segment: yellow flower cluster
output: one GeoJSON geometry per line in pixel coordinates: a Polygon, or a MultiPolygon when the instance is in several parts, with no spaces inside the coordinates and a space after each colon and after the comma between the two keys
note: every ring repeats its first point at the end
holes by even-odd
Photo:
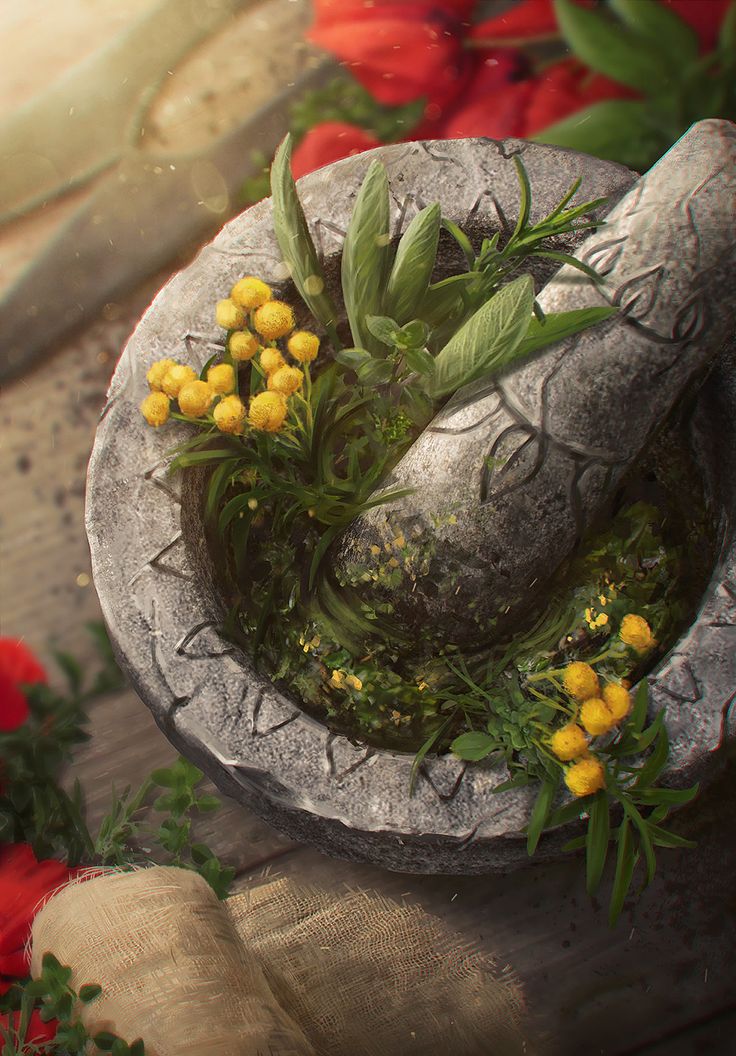
{"type": "Polygon", "coordinates": [[[288,415],[288,399],[303,388],[308,364],[318,357],[320,341],[317,335],[305,330],[295,331],[295,315],[290,305],[274,298],[271,287],[257,276],[246,276],[234,284],[228,297],[217,302],[215,312],[216,324],[229,331],[226,343],[228,361],[210,366],[205,379],[200,379],[193,368],[167,358],[153,363],[146,376],[151,391],[141,405],[141,413],[152,427],[161,427],[172,414],[172,402],[177,400],[179,413],[186,418],[213,423],[222,432],[240,435],[247,426],[256,431],[275,433],[282,428],[288,415]],[[253,395],[247,408],[238,394],[237,365],[253,360],[265,379],[266,389],[253,395]],[[303,367],[290,365],[276,344],[279,339],[288,337],[286,347],[291,358],[303,367]]]}
{"type": "Polygon", "coordinates": [[[360,678],[352,674],[347,674],[343,671],[339,669],[333,669],[330,680],[328,684],[331,687],[343,690],[347,687],[356,691],[362,690],[363,684],[360,678]]]}
{"type": "MultiPolygon", "coordinates": [[[[631,712],[632,704],[628,682],[609,682],[601,688],[598,675],[591,665],[576,660],[565,668],[562,679],[564,688],[578,706],[577,719],[558,729],[549,740],[551,751],[563,762],[573,764],[566,768],[564,780],[569,790],[577,797],[587,796],[605,787],[605,771],[601,762],[591,754],[589,739],[604,735],[615,729],[631,712]]],[[[629,614],[623,618],[619,633],[620,639],[640,653],[649,649],[656,643],[648,623],[640,616],[629,614]]]]}

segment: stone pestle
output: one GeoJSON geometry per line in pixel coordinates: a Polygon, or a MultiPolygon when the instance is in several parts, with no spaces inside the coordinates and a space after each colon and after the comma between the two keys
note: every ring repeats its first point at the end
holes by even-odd
{"type": "Polygon", "coordinates": [[[364,598],[391,602],[397,623],[413,635],[441,627],[445,643],[478,644],[523,614],[604,507],[607,499],[681,396],[698,385],[718,352],[734,334],[736,295],[736,124],[711,118],[697,123],[639,180],[606,217],[606,224],[585,240],[574,255],[604,277],[599,285],[566,264],[537,296],[545,313],[611,304],[621,311],[600,325],[557,344],[502,377],[476,382],[455,394],[399,462],[384,487],[413,489],[406,497],[375,508],[356,520],[334,546],[334,565],[339,581],[357,584],[364,598]],[[392,555],[404,572],[398,586],[384,587],[380,570],[392,555]]]}

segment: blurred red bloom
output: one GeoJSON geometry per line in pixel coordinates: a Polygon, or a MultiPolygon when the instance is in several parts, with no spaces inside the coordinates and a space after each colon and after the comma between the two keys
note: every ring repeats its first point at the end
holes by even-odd
{"type": "Polygon", "coordinates": [[[30,971],[30,958],[26,950],[34,916],[44,898],[77,874],[76,870],[69,869],[64,863],[51,859],[38,861],[28,844],[11,844],[0,847],[0,973],[6,976],[22,977],[30,971]]]}
{"type": "Polygon", "coordinates": [[[523,136],[532,136],[558,121],[586,107],[607,99],[638,98],[637,93],[602,75],[593,73],[575,59],[566,59],[548,68],[533,81],[533,90],[526,108],[523,136]]]}
{"type": "Polygon", "coordinates": [[[17,685],[26,684],[45,683],[49,680],[46,672],[34,655],[22,641],[16,639],[0,637],[0,672],[4,673],[17,685]]]}
{"type": "Polygon", "coordinates": [[[336,56],[378,101],[387,105],[400,105],[425,96],[430,104],[444,106],[461,91],[474,65],[473,56],[463,46],[463,36],[470,27],[469,18],[477,0],[435,0],[428,2],[408,0],[315,0],[315,21],[308,35],[311,40],[336,56]]]}
{"type": "Polygon", "coordinates": [[[324,122],[309,130],[294,152],[292,158],[292,171],[295,179],[327,164],[381,145],[379,140],[361,128],[344,122],[324,122]]]}
{"type": "MultiPolygon", "coordinates": [[[[22,1040],[30,1046],[34,1041],[41,1051],[50,1051],[43,1048],[43,1043],[54,1039],[57,1029],[58,1021],[53,1019],[45,1023],[40,1017],[38,1010],[34,1010],[31,1014],[25,1036],[22,1040]]],[[[0,1017],[0,1025],[18,1030],[20,1023],[20,1012],[14,1012],[0,1017]]],[[[36,1052],[36,1048],[28,1048],[27,1052],[36,1052]]]]}
{"type": "MultiPolygon", "coordinates": [[[[517,5],[501,14],[473,26],[469,35],[471,39],[493,43],[509,40],[529,41],[545,37],[558,31],[553,0],[522,0],[517,5]]],[[[719,29],[731,0],[660,0],[696,31],[703,50],[711,50],[716,42],[719,29]]],[[[595,7],[598,0],[573,0],[580,6],[595,7]]]]}
{"type": "Polygon", "coordinates": [[[29,713],[27,700],[20,687],[27,684],[44,683],[48,681],[46,672],[29,649],[19,640],[8,638],[0,638],[0,732],[8,732],[14,730],[25,722],[29,713]]]}

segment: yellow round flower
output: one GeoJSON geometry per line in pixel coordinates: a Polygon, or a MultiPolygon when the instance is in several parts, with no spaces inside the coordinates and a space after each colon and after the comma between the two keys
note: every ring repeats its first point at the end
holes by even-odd
{"type": "Polygon", "coordinates": [[[580,720],[586,731],[592,735],[597,736],[607,733],[615,727],[616,721],[608,706],[603,699],[594,696],[583,703],[580,713],[580,720]]]}
{"type": "Polygon", "coordinates": [[[165,376],[169,369],[176,365],[174,360],[167,358],[155,362],[148,371],[146,376],[149,386],[152,391],[162,391],[162,383],[165,376]]]}
{"type": "Polygon", "coordinates": [[[307,331],[295,331],[289,339],[287,345],[288,350],[293,358],[302,363],[309,363],[316,359],[319,350],[320,340],[314,333],[307,331]]]}
{"type": "Polygon", "coordinates": [[[343,672],[338,669],[334,669],[331,675],[330,684],[336,688],[343,688],[346,681],[346,678],[343,672]]]}
{"type": "Polygon", "coordinates": [[[353,689],[358,691],[362,690],[363,686],[363,682],[356,676],[351,674],[346,676],[345,681],[348,686],[353,689]]]}
{"type": "Polygon", "coordinates": [[[285,396],[291,395],[302,387],[304,379],[304,374],[300,369],[288,366],[283,366],[270,374],[268,380],[268,389],[272,391],[279,392],[285,396]]]}
{"type": "Polygon", "coordinates": [[[189,417],[196,418],[205,414],[208,410],[214,397],[214,393],[209,385],[205,381],[195,380],[187,383],[179,390],[178,402],[181,413],[189,417]]]}
{"type": "Polygon", "coordinates": [[[257,277],[249,276],[238,281],[231,290],[231,299],[240,307],[247,310],[256,309],[272,299],[272,290],[267,284],[257,277]]]}
{"type": "Polygon", "coordinates": [[[656,643],[646,619],[634,614],[626,614],[622,621],[619,634],[622,641],[640,653],[648,650],[656,643]]]}
{"type": "Polygon", "coordinates": [[[268,340],[274,340],[284,336],[293,330],[295,323],[293,309],[286,303],[276,300],[267,302],[257,309],[254,316],[254,326],[258,333],[268,340]]]}
{"type": "Polygon", "coordinates": [[[165,394],[161,392],[151,392],[143,401],[140,406],[141,412],[149,425],[157,428],[162,425],[168,420],[170,412],[170,405],[169,400],[165,394]]]}
{"type": "Polygon", "coordinates": [[[226,395],[232,393],[235,388],[235,372],[233,366],[229,364],[223,363],[210,368],[207,373],[207,382],[214,392],[221,395],[226,395]]]}
{"type": "Polygon", "coordinates": [[[609,683],[604,687],[602,696],[612,715],[617,723],[623,720],[628,715],[631,710],[632,704],[631,697],[627,689],[622,685],[615,683],[609,683]]]}
{"type": "Polygon", "coordinates": [[[228,343],[228,349],[233,359],[238,362],[247,361],[254,357],[258,349],[259,345],[258,341],[254,335],[248,331],[237,331],[230,335],[228,343]]]}
{"type": "Polygon", "coordinates": [[[261,349],[260,358],[260,364],[263,370],[268,376],[285,365],[285,361],[280,351],[275,348],[266,347],[261,349]]]}
{"type": "Polygon", "coordinates": [[[579,758],[588,750],[588,743],[584,731],[575,723],[569,723],[554,733],[550,740],[550,746],[554,754],[562,761],[569,761],[579,758]]]}
{"type": "Polygon", "coordinates": [[[251,401],[248,418],[251,426],[258,431],[277,432],[282,426],[287,414],[287,402],[285,397],[279,392],[266,391],[258,394],[251,401]]]}
{"type": "Polygon", "coordinates": [[[243,309],[230,298],[226,298],[218,302],[216,308],[216,321],[219,326],[227,330],[233,330],[241,328],[245,321],[245,315],[243,309]]]}
{"type": "Polygon", "coordinates": [[[598,677],[593,668],[587,663],[576,661],[569,664],[564,673],[563,680],[566,691],[577,700],[584,701],[599,694],[599,684],[598,677]]]}
{"type": "Polygon", "coordinates": [[[577,797],[583,797],[596,792],[605,787],[605,772],[600,762],[592,756],[578,761],[566,770],[564,777],[565,783],[569,790],[577,797]]]}
{"type": "Polygon", "coordinates": [[[197,379],[197,374],[190,366],[174,364],[165,374],[162,381],[162,389],[165,394],[172,399],[176,399],[182,387],[186,384],[197,379]]]}
{"type": "Polygon", "coordinates": [[[229,395],[220,400],[214,409],[213,416],[218,429],[226,433],[239,434],[243,433],[246,415],[245,407],[238,395],[229,395]]]}

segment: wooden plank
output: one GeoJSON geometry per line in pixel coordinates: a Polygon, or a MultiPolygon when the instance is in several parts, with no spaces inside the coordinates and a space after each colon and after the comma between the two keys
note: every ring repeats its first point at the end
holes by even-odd
{"type": "Polygon", "coordinates": [[[719,1014],[674,1035],[668,1033],[654,1044],[632,1050],[625,1056],[725,1056],[736,1052],[736,1008],[732,1007],[719,1014]]]}
{"type": "Polygon", "coordinates": [[[663,853],[658,876],[637,905],[628,902],[617,930],[609,930],[605,902],[588,902],[580,860],[571,859],[551,866],[535,866],[511,875],[483,878],[437,878],[390,874],[377,869],[331,860],[313,850],[288,855],[273,864],[273,873],[291,876],[295,881],[336,887],[342,884],[376,889],[394,897],[406,896],[442,918],[466,940],[477,942],[517,972],[526,990],[530,1013],[529,1028],[535,1036],[551,1035],[550,1053],[624,1056],[656,1043],[665,1030],[674,1034],[732,1004],[736,996],[733,969],[733,951],[736,940],[736,916],[733,911],[733,877],[736,869],[736,786],[734,767],[678,822],[678,828],[700,842],[696,850],[663,853]]]}
{"type": "MultiPolygon", "coordinates": [[[[96,834],[101,819],[109,808],[111,787],[114,783],[119,793],[129,784],[135,791],[153,769],[170,766],[178,754],[155,724],[149,711],[131,689],[99,700],[90,710],[89,732],[92,739],[79,748],[63,782],[67,788],[78,778],[86,794],[89,827],[96,834]]],[[[193,828],[197,842],[205,843],[226,863],[235,867],[238,872],[258,868],[299,846],[278,833],[248,810],[221,794],[208,780],[201,788],[223,800],[223,807],[215,813],[202,815],[195,821],[193,828]]]]}

